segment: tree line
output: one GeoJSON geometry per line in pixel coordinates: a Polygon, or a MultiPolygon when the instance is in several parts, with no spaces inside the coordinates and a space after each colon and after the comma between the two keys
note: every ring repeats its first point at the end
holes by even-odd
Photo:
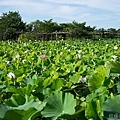
{"type": "MultiPolygon", "coordinates": [[[[105,30],[104,28],[98,29],[95,28],[97,27],[86,26],[86,22],[81,23],[74,21],[73,21],[70,23],[62,23],[58,24],[58,23],[53,21],[52,19],[46,20],[40,21],[42,20],[37,20],[28,24],[23,21],[21,15],[17,12],[10,11],[7,13],[3,13],[0,17],[0,40],[4,41],[7,40],[18,40],[18,39],[20,36],[31,37],[31,33],[32,35],[32,37],[36,39],[36,35],[38,40],[40,39],[40,35],[46,35],[48,40],[50,39],[51,35],[52,34],[56,32],[66,33],[70,33],[70,36],[68,36],[69,37],[77,39],[84,38],[91,39],[108,38],[115,38],[120,37],[120,29],[116,30],[117,29],[112,28],[105,30]]],[[[60,34],[59,33],[58,38],[64,38],[69,34],[60,34]]],[[[54,37],[53,38],[54,40],[54,37]]]]}

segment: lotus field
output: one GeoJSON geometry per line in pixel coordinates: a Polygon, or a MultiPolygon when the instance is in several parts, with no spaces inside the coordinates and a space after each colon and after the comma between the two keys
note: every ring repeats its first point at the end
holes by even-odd
{"type": "Polygon", "coordinates": [[[39,41],[19,42],[13,42],[9,41],[0,43],[0,120],[120,120],[120,40],[113,40],[110,39],[106,40],[101,40],[97,41],[87,40],[77,40],[45,41],[37,42],[39,41]]]}

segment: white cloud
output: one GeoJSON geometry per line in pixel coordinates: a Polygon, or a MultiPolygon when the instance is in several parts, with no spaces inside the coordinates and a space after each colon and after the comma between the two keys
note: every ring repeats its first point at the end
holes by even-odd
{"type": "Polygon", "coordinates": [[[48,15],[52,12],[50,11],[53,11],[54,6],[53,6],[50,4],[43,1],[44,2],[40,2],[36,0],[37,1],[33,0],[21,0],[16,2],[16,0],[1,0],[0,2],[0,6],[2,6],[2,8],[7,7],[11,10],[8,11],[19,11],[23,18],[28,20],[30,22],[28,19],[28,17],[35,20],[40,18],[42,16],[50,16],[48,15]],[[38,18],[33,18],[36,17],[38,18]]]}
{"type": "Polygon", "coordinates": [[[58,3],[65,4],[70,4],[74,5],[72,4],[81,5],[85,5],[91,7],[103,9],[113,11],[120,12],[120,8],[119,10],[120,6],[120,0],[58,0],[60,1],[56,0],[45,0],[48,2],[58,3]]]}
{"type": "Polygon", "coordinates": [[[1,0],[0,3],[1,6],[9,6],[22,5],[28,5],[27,2],[29,1],[25,0],[27,1],[20,0],[22,1],[17,1],[16,3],[16,0],[1,0]]]}
{"type": "Polygon", "coordinates": [[[36,0],[18,0],[20,1],[12,0],[0,0],[0,9],[1,13],[0,14],[7,11],[7,10],[12,11],[19,11],[24,21],[29,22],[31,22],[37,20],[37,19],[41,20],[45,19],[44,20],[53,18],[56,22],[70,22],[74,20],[80,22],[87,22],[89,26],[90,25],[94,26],[95,25],[99,27],[117,26],[119,27],[118,25],[120,22],[118,18],[119,18],[120,14],[120,0],[78,0],[36,0]]]}
{"type": "Polygon", "coordinates": [[[53,10],[52,15],[55,17],[68,18],[69,18],[75,15],[76,13],[77,10],[78,12],[78,8],[77,7],[73,7],[66,5],[63,5],[56,7],[54,11],[53,10]]]}
{"type": "Polygon", "coordinates": [[[37,2],[29,0],[22,0],[18,1],[14,0],[1,0],[0,3],[0,5],[5,6],[22,6],[23,5],[28,6],[37,5],[37,2]]]}
{"type": "Polygon", "coordinates": [[[15,10],[19,9],[18,10],[26,13],[27,11],[28,14],[35,13],[42,13],[48,11],[50,9],[51,11],[51,6],[48,4],[44,2],[40,2],[33,0],[21,0],[16,2],[16,0],[1,0],[0,2],[0,6],[4,7],[5,6],[11,7],[13,9],[17,9],[15,10]]]}

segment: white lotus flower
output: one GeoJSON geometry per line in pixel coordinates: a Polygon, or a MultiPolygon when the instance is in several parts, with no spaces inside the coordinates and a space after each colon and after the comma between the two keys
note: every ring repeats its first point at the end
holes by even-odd
{"type": "Polygon", "coordinates": [[[69,46],[69,44],[66,44],[66,46],[69,46]]]}
{"type": "Polygon", "coordinates": [[[7,64],[11,63],[9,62],[11,61],[6,61],[7,64]]]}
{"type": "Polygon", "coordinates": [[[86,77],[83,77],[80,81],[83,83],[87,82],[86,81],[86,77]]]}
{"type": "Polygon", "coordinates": [[[23,58],[22,63],[25,63],[26,60],[24,59],[23,58]]]}
{"type": "Polygon", "coordinates": [[[76,57],[80,59],[81,57],[81,55],[80,54],[76,54],[76,57]]]}
{"type": "Polygon", "coordinates": [[[88,119],[91,120],[93,120],[93,118],[88,119]]]}
{"type": "Polygon", "coordinates": [[[49,51],[50,55],[52,52],[53,51],[49,51]]]}
{"type": "Polygon", "coordinates": [[[82,51],[83,50],[78,50],[78,53],[81,53],[82,51]]]}
{"type": "Polygon", "coordinates": [[[70,49],[68,49],[68,52],[70,52],[70,49]]]}
{"type": "Polygon", "coordinates": [[[114,50],[117,50],[119,48],[116,46],[114,46],[114,50]]]}
{"type": "Polygon", "coordinates": [[[118,57],[115,55],[110,56],[115,59],[118,57]]]}
{"type": "Polygon", "coordinates": [[[12,59],[15,60],[17,59],[20,58],[20,55],[18,54],[12,59]]]}
{"type": "Polygon", "coordinates": [[[32,90],[32,92],[35,92],[35,90],[32,90]]]}
{"type": "Polygon", "coordinates": [[[94,52],[92,52],[92,57],[94,54],[94,52]]]}
{"type": "Polygon", "coordinates": [[[64,52],[60,52],[60,55],[64,54],[62,53],[64,52]]]}
{"type": "Polygon", "coordinates": [[[47,69],[47,67],[43,67],[43,71],[46,71],[47,69]]]}
{"type": "Polygon", "coordinates": [[[18,54],[14,57],[19,58],[21,56],[18,54]]]}
{"type": "Polygon", "coordinates": [[[67,49],[67,47],[66,47],[63,49],[67,49]]]}
{"type": "Polygon", "coordinates": [[[27,53],[29,51],[27,50],[23,53],[27,53]]]}
{"type": "Polygon", "coordinates": [[[106,44],[106,48],[108,45],[109,44],[106,44]]]}
{"type": "Polygon", "coordinates": [[[12,78],[15,79],[15,74],[11,72],[10,71],[7,75],[8,77],[12,79],[12,78]]]}

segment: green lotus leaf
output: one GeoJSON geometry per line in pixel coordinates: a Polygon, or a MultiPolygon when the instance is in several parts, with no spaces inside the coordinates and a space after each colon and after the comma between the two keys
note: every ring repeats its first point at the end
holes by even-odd
{"type": "Polygon", "coordinates": [[[113,96],[112,98],[108,99],[104,102],[103,107],[102,107],[104,111],[112,112],[116,113],[120,113],[120,95],[116,95],[118,96],[113,96]]]}
{"type": "Polygon", "coordinates": [[[110,68],[110,71],[113,73],[119,73],[120,75],[120,62],[115,61],[117,62],[113,61],[109,61],[111,62],[107,62],[107,66],[111,67],[110,68]]]}
{"type": "Polygon", "coordinates": [[[37,88],[37,85],[32,85],[28,84],[28,85],[22,88],[18,88],[18,89],[12,87],[8,89],[8,92],[10,92],[22,95],[23,97],[25,94],[30,95],[31,95],[31,92],[36,89],[34,88],[37,88]]]}
{"type": "Polygon", "coordinates": [[[25,98],[22,96],[18,94],[15,94],[10,97],[12,98],[9,98],[6,102],[6,103],[8,106],[17,107],[20,105],[23,105],[25,102],[25,98]]]}
{"type": "Polygon", "coordinates": [[[56,91],[56,92],[53,93],[55,94],[50,95],[47,100],[47,103],[43,111],[41,112],[44,117],[50,117],[54,120],[55,120],[62,115],[67,114],[71,115],[75,113],[76,100],[74,99],[73,95],[69,93],[65,93],[56,91]]]}
{"type": "Polygon", "coordinates": [[[69,80],[73,83],[74,83],[74,84],[79,82],[81,80],[82,76],[81,77],[79,73],[74,74],[72,77],[71,75],[69,80]]]}
{"type": "Polygon", "coordinates": [[[118,82],[117,85],[117,90],[119,94],[120,92],[120,82],[118,82]]]}
{"type": "Polygon", "coordinates": [[[5,114],[4,118],[2,119],[5,120],[22,120],[22,117],[24,117],[20,114],[16,112],[18,111],[14,110],[8,110],[5,114]]]}
{"type": "Polygon", "coordinates": [[[4,117],[6,112],[12,108],[9,107],[1,104],[0,107],[0,118],[3,118],[4,117]]]}
{"type": "Polygon", "coordinates": [[[61,89],[66,82],[65,79],[61,78],[57,78],[57,79],[53,81],[51,88],[57,90],[57,89],[61,89]]]}
{"type": "MultiPolygon", "coordinates": [[[[95,102],[91,102],[87,103],[87,106],[85,110],[85,115],[88,119],[99,120],[100,120],[99,115],[98,117],[98,112],[97,108],[98,110],[98,105],[97,101],[93,101],[95,102]]],[[[100,110],[100,109],[99,108],[99,110],[100,110]]]]}
{"type": "Polygon", "coordinates": [[[37,110],[34,108],[29,108],[28,110],[24,112],[24,116],[23,116],[22,120],[31,120],[32,117],[36,114],[37,110]]]}
{"type": "Polygon", "coordinates": [[[102,86],[104,83],[106,75],[106,70],[103,66],[99,66],[96,70],[94,74],[92,75],[88,81],[90,91],[94,91],[102,86]]]}
{"type": "Polygon", "coordinates": [[[14,109],[21,110],[25,110],[26,111],[30,108],[34,108],[39,111],[41,111],[45,105],[47,103],[45,102],[38,101],[32,100],[30,102],[26,103],[25,104],[18,107],[13,107],[14,109]]]}

